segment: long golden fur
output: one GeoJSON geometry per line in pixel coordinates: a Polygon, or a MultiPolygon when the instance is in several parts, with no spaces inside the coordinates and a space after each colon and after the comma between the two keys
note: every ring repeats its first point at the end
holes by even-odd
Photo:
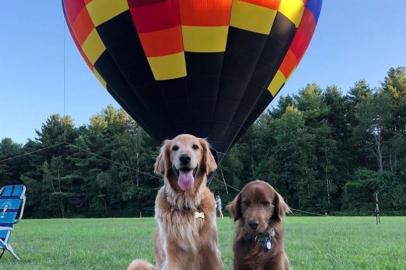
{"type": "Polygon", "coordinates": [[[137,260],[132,262],[127,270],[151,270],[155,269],[162,270],[222,270],[223,266],[217,242],[217,234],[215,204],[214,196],[207,187],[207,175],[215,170],[217,166],[206,140],[184,134],[164,142],[155,164],[155,173],[164,177],[164,185],[157,194],[155,205],[155,215],[158,225],[155,237],[155,248],[156,268],[144,261],[137,260]]]}
{"type": "Polygon", "coordinates": [[[239,221],[237,228],[233,247],[234,255],[234,270],[290,270],[288,258],[284,249],[282,220],[289,208],[280,195],[271,185],[263,181],[256,180],[248,183],[229,205],[228,208],[235,221],[239,221]]]}

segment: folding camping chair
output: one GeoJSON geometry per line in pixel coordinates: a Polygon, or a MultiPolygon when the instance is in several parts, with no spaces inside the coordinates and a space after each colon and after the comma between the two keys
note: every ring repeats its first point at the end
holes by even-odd
{"type": "Polygon", "coordinates": [[[7,185],[0,189],[0,259],[6,250],[10,252],[17,260],[21,259],[17,256],[9,242],[10,235],[14,225],[21,220],[23,215],[26,198],[25,193],[27,188],[23,185],[7,185]]]}

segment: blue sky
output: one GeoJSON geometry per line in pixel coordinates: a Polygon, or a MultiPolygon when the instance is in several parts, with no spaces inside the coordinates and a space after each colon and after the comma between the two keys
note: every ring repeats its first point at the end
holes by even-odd
{"type": "MultiPolygon", "coordinates": [[[[118,105],[102,87],[90,72],[76,49],[70,36],[66,29],[60,0],[25,1],[1,0],[0,8],[0,138],[9,137],[21,143],[35,136],[34,129],[39,129],[43,121],[50,115],[56,113],[64,114],[64,66],[66,71],[66,114],[71,115],[77,125],[86,124],[90,116],[99,112],[109,104],[118,105]],[[66,64],[64,65],[64,39],[66,46],[66,64]]],[[[325,0],[315,35],[309,48],[299,67],[281,92],[282,94],[295,93],[309,83],[314,82],[323,87],[332,84],[338,85],[345,91],[360,79],[365,79],[373,86],[379,86],[389,67],[406,66],[406,0],[325,0]]]]}

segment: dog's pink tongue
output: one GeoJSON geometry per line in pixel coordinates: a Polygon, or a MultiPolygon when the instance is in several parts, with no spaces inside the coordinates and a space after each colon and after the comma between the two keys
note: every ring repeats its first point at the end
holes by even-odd
{"type": "Polygon", "coordinates": [[[179,170],[178,184],[180,188],[184,191],[191,188],[193,185],[194,181],[193,170],[191,170],[186,172],[180,171],[179,170]]]}

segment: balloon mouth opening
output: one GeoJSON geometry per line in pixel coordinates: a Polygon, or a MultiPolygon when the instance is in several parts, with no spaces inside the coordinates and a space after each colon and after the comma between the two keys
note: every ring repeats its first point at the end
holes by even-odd
{"type": "Polygon", "coordinates": [[[178,178],[178,179],[177,183],[181,190],[184,191],[188,190],[192,188],[194,183],[198,168],[183,167],[179,169],[178,169],[174,167],[175,168],[173,168],[178,178]]]}

